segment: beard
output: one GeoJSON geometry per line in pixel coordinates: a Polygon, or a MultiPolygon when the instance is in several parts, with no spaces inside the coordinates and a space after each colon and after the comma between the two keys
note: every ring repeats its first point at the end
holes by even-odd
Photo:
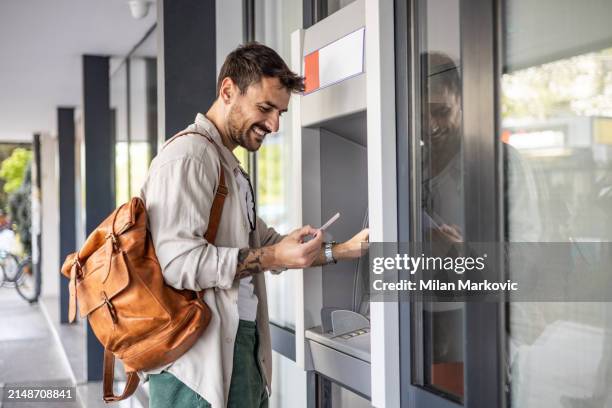
{"type": "Polygon", "coordinates": [[[460,128],[452,127],[454,128],[446,128],[433,135],[429,135],[423,139],[423,149],[422,153],[423,161],[423,167],[428,178],[436,176],[452,161],[454,157],[461,154],[462,135],[460,128]]]}
{"type": "Polygon", "coordinates": [[[258,150],[263,142],[263,138],[258,139],[253,129],[244,120],[243,112],[239,104],[234,104],[231,108],[228,117],[228,132],[229,136],[234,143],[244,148],[250,152],[254,152],[258,150]]]}

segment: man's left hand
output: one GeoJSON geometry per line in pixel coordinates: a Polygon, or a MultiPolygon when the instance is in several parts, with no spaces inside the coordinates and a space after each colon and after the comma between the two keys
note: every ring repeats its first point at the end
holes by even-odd
{"type": "Polygon", "coordinates": [[[369,229],[365,228],[350,239],[349,240],[334,246],[333,249],[334,258],[338,260],[347,259],[352,259],[361,257],[368,249],[369,235],[369,229]]]}

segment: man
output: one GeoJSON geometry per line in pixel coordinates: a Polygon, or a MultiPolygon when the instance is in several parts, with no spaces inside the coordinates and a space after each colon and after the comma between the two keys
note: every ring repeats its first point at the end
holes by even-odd
{"type": "Polygon", "coordinates": [[[292,72],[274,50],[257,43],[249,43],[238,48],[229,54],[220,71],[217,86],[217,98],[206,114],[197,114],[195,122],[185,130],[207,134],[215,141],[214,145],[198,134],[181,136],[165,146],[152,163],[141,193],[149,214],[151,234],[166,282],[177,289],[204,290],[204,300],[211,310],[212,318],[205,332],[190,350],[169,366],[150,372],[150,407],[267,407],[271,376],[271,352],[264,272],[307,267],[361,256],[361,242],[368,240],[368,230],[363,230],[347,242],[332,246],[323,242],[322,232],[307,225],[283,237],[256,216],[252,188],[248,177],[231,151],[239,145],[252,152],[258,151],[268,133],[278,131],[280,117],[287,109],[291,93],[303,91],[303,79],[292,72]],[[219,176],[220,165],[224,170],[228,192],[214,246],[203,238],[219,176]]]}

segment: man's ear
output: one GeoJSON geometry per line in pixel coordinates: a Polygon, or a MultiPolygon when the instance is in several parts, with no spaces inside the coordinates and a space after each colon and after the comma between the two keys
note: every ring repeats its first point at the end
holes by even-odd
{"type": "Polygon", "coordinates": [[[230,77],[225,77],[222,81],[219,92],[219,96],[224,104],[229,104],[233,99],[235,95],[237,87],[233,81],[230,77]]]}

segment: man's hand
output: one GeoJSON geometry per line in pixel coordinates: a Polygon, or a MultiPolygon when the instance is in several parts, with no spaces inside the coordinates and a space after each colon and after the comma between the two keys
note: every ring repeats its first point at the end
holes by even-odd
{"type": "MultiPolygon", "coordinates": [[[[334,259],[339,260],[347,260],[361,257],[368,249],[369,235],[369,230],[367,227],[355,235],[347,241],[333,246],[332,251],[334,259]]],[[[321,249],[317,257],[311,266],[320,266],[326,264],[326,257],[323,249],[321,249]]]]}
{"type": "Polygon", "coordinates": [[[454,244],[457,243],[462,243],[463,239],[460,227],[454,224],[452,225],[443,224],[438,228],[433,229],[433,242],[442,242],[454,244]]]}
{"type": "Polygon", "coordinates": [[[268,270],[291,268],[304,268],[310,266],[319,254],[322,245],[323,235],[320,231],[309,226],[305,226],[292,232],[275,245],[254,249],[244,248],[239,250],[238,257],[238,262],[235,279],[240,279],[268,270]],[[314,236],[308,243],[303,240],[308,236],[314,236]]]}
{"type": "Polygon", "coordinates": [[[350,239],[333,247],[333,255],[336,260],[351,259],[358,258],[362,256],[368,249],[369,235],[369,229],[367,228],[361,231],[355,235],[350,239]]]}
{"type": "Polygon", "coordinates": [[[279,242],[273,246],[277,267],[284,268],[302,268],[309,267],[317,257],[322,246],[323,240],[323,232],[310,226],[305,226],[293,231],[279,242]],[[304,239],[308,236],[314,237],[309,241],[304,243],[304,239]]]}

